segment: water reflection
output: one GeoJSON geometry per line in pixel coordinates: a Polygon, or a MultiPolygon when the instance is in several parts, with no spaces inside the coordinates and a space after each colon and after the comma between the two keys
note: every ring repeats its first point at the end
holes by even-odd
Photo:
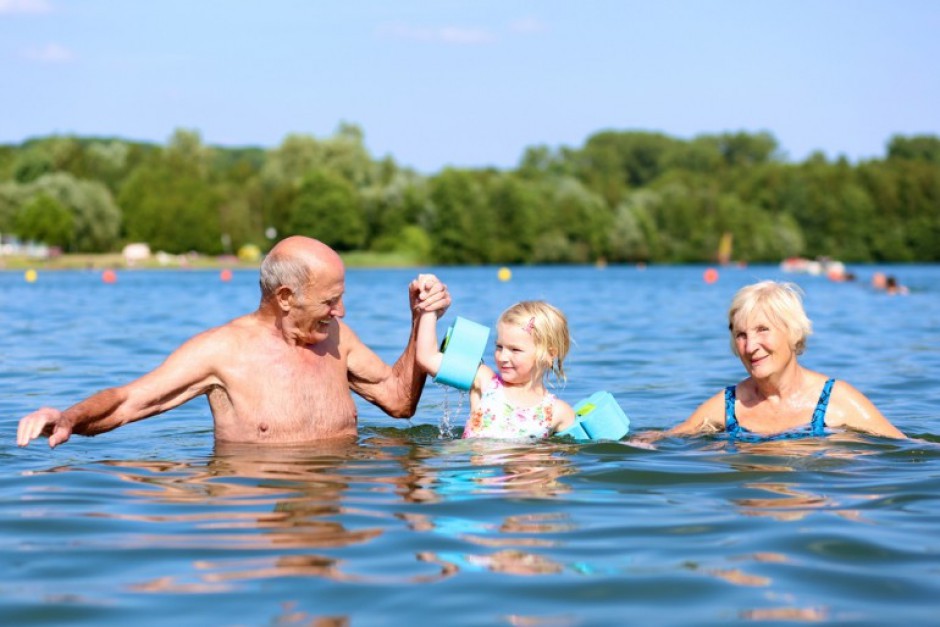
{"type": "MultiPolygon", "coordinates": [[[[780,521],[799,521],[813,513],[821,511],[831,512],[848,520],[863,521],[859,510],[846,507],[842,501],[827,493],[817,493],[812,489],[816,482],[808,480],[804,473],[820,473],[833,471],[846,460],[852,460],[876,453],[874,449],[867,450],[857,445],[864,442],[858,434],[843,434],[826,438],[810,438],[803,440],[786,440],[737,444],[735,448],[738,454],[730,460],[731,467],[742,472],[794,474],[793,478],[788,480],[744,481],[742,487],[771,494],[766,497],[739,497],[731,499],[742,514],[748,516],[768,517],[780,521]]],[[[853,500],[870,500],[879,498],[878,494],[859,493],[856,489],[852,495],[853,500]]]]}
{"type": "MultiPolygon", "coordinates": [[[[407,500],[414,501],[417,493],[423,502],[458,501],[480,495],[492,494],[541,499],[552,499],[570,491],[570,487],[559,479],[575,472],[567,455],[571,450],[571,446],[548,443],[518,443],[480,439],[448,441],[441,448],[442,457],[437,459],[428,458],[420,473],[412,472],[421,476],[420,489],[406,495],[407,500]]],[[[440,565],[446,574],[483,570],[518,575],[540,575],[561,573],[565,565],[532,551],[531,547],[554,547],[558,542],[541,536],[560,533],[574,529],[574,525],[566,513],[515,514],[505,517],[500,524],[481,524],[468,519],[402,511],[398,516],[414,531],[440,534],[473,545],[500,549],[492,553],[472,552],[418,552],[418,560],[440,565]]]]}
{"type": "Polygon", "coordinates": [[[448,574],[454,574],[460,570],[473,571],[485,571],[514,575],[544,575],[561,573],[566,569],[563,565],[546,557],[530,552],[511,549],[506,549],[490,554],[456,553],[422,553],[417,556],[422,561],[440,564],[448,574]]]}
{"type": "Polygon", "coordinates": [[[327,550],[368,544],[385,533],[389,516],[380,509],[350,506],[370,493],[392,494],[391,487],[419,483],[420,467],[413,454],[393,455],[391,446],[362,446],[354,439],[296,447],[265,447],[217,442],[213,455],[203,463],[175,463],[147,461],[106,461],[101,464],[116,471],[115,476],[138,487],[126,491],[139,505],[122,511],[91,514],[122,521],[153,523],[169,532],[137,535],[134,546],[212,550],[276,552],[260,556],[192,560],[192,577],[159,577],[131,586],[137,591],[202,593],[228,590],[234,582],[285,577],[319,577],[341,582],[366,582],[419,583],[433,581],[447,575],[446,569],[404,576],[380,577],[355,573],[341,560],[327,554],[309,553],[308,549],[327,550]],[[139,510],[153,504],[158,513],[129,513],[125,510],[139,510]],[[363,518],[376,521],[375,525],[362,525],[363,518]],[[375,476],[379,468],[390,474],[375,476]]]}
{"type": "Polygon", "coordinates": [[[198,556],[191,560],[190,573],[159,576],[129,586],[139,592],[207,593],[228,590],[237,582],[286,577],[317,577],[339,582],[427,583],[449,577],[462,569],[481,568],[512,574],[559,574],[566,567],[532,549],[557,545],[547,537],[574,529],[572,522],[564,512],[512,513],[498,523],[478,523],[462,517],[439,516],[420,510],[426,506],[488,493],[549,500],[571,490],[561,479],[574,471],[568,458],[571,446],[477,441],[444,441],[433,447],[390,434],[377,434],[363,441],[353,438],[296,447],[273,447],[217,442],[210,457],[189,462],[142,460],[110,460],[99,462],[109,475],[131,486],[122,493],[134,500],[135,506],[92,512],[88,516],[153,526],[147,533],[136,533],[124,542],[126,548],[186,549],[203,552],[229,551],[223,558],[198,556]],[[331,553],[336,549],[369,545],[401,524],[409,531],[439,535],[496,551],[473,551],[444,555],[420,550],[415,553],[415,571],[391,575],[362,573],[331,553]]]}

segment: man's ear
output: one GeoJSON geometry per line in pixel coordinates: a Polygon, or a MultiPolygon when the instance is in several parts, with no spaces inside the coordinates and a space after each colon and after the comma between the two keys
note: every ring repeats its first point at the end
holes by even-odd
{"type": "Polygon", "coordinates": [[[279,309],[286,313],[294,306],[295,300],[293,290],[289,287],[281,284],[275,291],[275,300],[279,309]]]}

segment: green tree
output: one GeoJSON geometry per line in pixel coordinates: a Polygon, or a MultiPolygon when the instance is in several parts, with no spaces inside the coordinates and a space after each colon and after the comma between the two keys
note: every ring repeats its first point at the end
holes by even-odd
{"type": "Polygon", "coordinates": [[[203,146],[197,133],[177,130],[165,150],[152,153],[135,168],[123,185],[118,199],[125,216],[125,236],[128,240],[146,242],[154,249],[176,254],[194,251],[210,254],[221,254],[225,249],[221,225],[221,214],[225,198],[220,187],[210,182],[212,150],[203,146]]]}
{"type": "Polygon", "coordinates": [[[492,211],[487,202],[484,189],[473,172],[451,168],[447,168],[438,175],[432,178],[430,182],[433,211],[429,226],[435,260],[440,263],[449,264],[467,263],[472,264],[487,263],[491,258],[491,246],[498,229],[492,211]]]}
{"type": "Polygon", "coordinates": [[[664,173],[671,153],[677,141],[660,133],[604,131],[589,137],[584,146],[574,157],[577,163],[578,176],[589,188],[603,197],[611,208],[616,206],[628,190],[646,186],[664,173]]]}
{"type": "Polygon", "coordinates": [[[121,214],[108,189],[101,183],[94,181],[79,181],[69,174],[63,173],[46,174],[22,189],[25,199],[44,195],[66,208],[72,214],[72,237],[67,247],[69,252],[104,252],[112,250],[117,246],[121,225],[121,214]]]}
{"type": "Polygon", "coordinates": [[[411,172],[402,170],[395,172],[387,183],[377,183],[361,191],[361,195],[369,233],[370,249],[381,252],[408,252],[406,241],[414,236],[413,229],[424,230],[429,223],[431,211],[428,185],[426,179],[411,172]]]}
{"type": "Polygon", "coordinates": [[[888,159],[895,159],[919,160],[936,165],[940,165],[940,137],[929,135],[921,135],[908,137],[897,135],[892,137],[888,145],[888,159]]]}
{"type": "Polygon", "coordinates": [[[313,171],[305,177],[291,206],[288,225],[290,233],[310,236],[320,240],[338,250],[346,251],[360,248],[364,243],[366,235],[366,227],[363,207],[352,185],[338,173],[327,170],[313,171]]]}
{"type": "Polygon", "coordinates": [[[16,216],[15,223],[15,229],[20,238],[66,249],[73,239],[74,231],[72,213],[60,203],[44,193],[40,193],[27,203],[16,216]]]}
{"type": "Polygon", "coordinates": [[[538,234],[540,195],[532,184],[516,176],[504,174],[497,174],[488,178],[485,184],[486,201],[487,205],[494,215],[495,225],[488,261],[496,263],[523,263],[531,260],[538,234]]]}

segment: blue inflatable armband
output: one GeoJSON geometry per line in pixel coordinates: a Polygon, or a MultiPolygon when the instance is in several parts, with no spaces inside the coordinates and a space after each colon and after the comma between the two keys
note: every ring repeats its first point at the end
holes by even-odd
{"type": "Polygon", "coordinates": [[[568,436],[581,440],[619,440],[628,433],[630,421],[612,395],[605,391],[600,391],[574,405],[575,417],[575,422],[572,426],[557,435],[568,436]]]}
{"type": "Polygon", "coordinates": [[[490,331],[487,327],[458,316],[455,322],[448,330],[442,346],[443,357],[439,370],[433,381],[464,390],[469,390],[472,386],[486,348],[490,331]]]}

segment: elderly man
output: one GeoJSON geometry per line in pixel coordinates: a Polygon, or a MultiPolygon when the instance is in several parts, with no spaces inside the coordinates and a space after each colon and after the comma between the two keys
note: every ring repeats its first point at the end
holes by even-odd
{"type": "Polygon", "coordinates": [[[336,252],[317,240],[299,236],[284,239],[272,249],[261,265],[261,303],[256,311],[191,338],[170,355],[159,367],[127,385],[103,390],[64,411],[44,407],[20,419],[16,442],[23,447],[38,436],[47,436],[51,448],[68,440],[72,433],[91,436],[167,411],[203,394],[207,396],[214,419],[215,435],[219,441],[266,443],[297,443],[353,435],[357,433],[357,412],[350,389],[397,419],[413,416],[427,376],[415,360],[416,328],[421,311],[435,311],[441,316],[451,302],[446,287],[432,275],[423,275],[409,286],[412,320],[410,340],[394,366],[386,365],[341,319],[344,314],[345,267],[336,252]]]}

